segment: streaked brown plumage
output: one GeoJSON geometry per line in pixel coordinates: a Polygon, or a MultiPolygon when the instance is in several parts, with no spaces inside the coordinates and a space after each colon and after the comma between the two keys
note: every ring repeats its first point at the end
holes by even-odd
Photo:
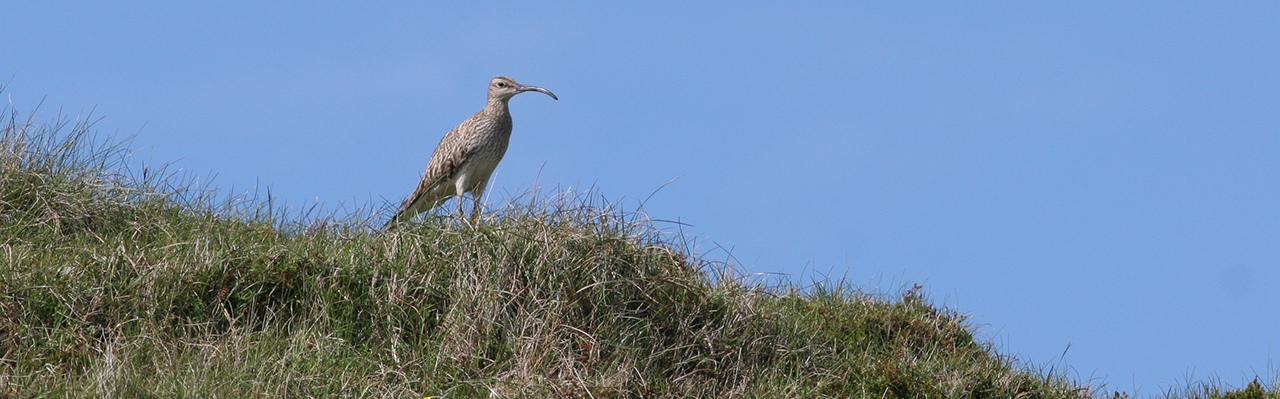
{"type": "Polygon", "coordinates": [[[402,202],[396,215],[389,220],[387,225],[409,220],[421,213],[439,206],[454,195],[459,197],[458,213],[461,218],[465,216],[461,202],[461,194],[470,193],[473,198],[473,220],[480,212],[480,199],[490,176],[505,153],[512,129],[512,121],[508,108],[508,102],[514,95],[527,91],[536,91],[544,93],[558,100],[556,96],[544,88],[519,84],[507,77],[495,77],[489,83],[488,100],[484,109],[470,117],[445,135],[435,150],[419,184],[412,194],[402,202]]]}

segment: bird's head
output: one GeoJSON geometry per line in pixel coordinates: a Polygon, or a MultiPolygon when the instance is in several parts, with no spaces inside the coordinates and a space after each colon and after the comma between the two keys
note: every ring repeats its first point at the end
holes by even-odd
{"type": "Polygon", "coordinates": [[[490,83],[488,92],[489,98],[494,99],[508,100],[515,95],[527,91],[536,91],[541,92],[550,96],[554,99],[558,99],[553,93],[546,89],[540,87],[524,85],[519,84],[510,78],[500,76],[492,79],[490,83]]]}

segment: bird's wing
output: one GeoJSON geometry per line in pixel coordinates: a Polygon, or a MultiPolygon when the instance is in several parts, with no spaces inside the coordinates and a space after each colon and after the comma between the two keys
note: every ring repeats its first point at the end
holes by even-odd
{"type": "Polygon", "coordinates": [[[467,147],[460,131],[470,126],[476,117],[474,116],[446,134],[436,148],[416,189],[401,203],[396,214],[389,220],[393,221],[398,220],[417,203],[426,199],[427,195],[438,185],[449,180],[459,171],[460,167],[474,150],[467,147]]]}
{"type": "Polygon", "coordinates": [[[412,194],[405,199],[400,206],[398,213],[403,213],[412,205],[425,197],[431,189],[446,181],[456,173],[468,154],[462,151],[448,151],[449,149],[442,147],[438,147],[429,162],[418,185],[412,194]]]}

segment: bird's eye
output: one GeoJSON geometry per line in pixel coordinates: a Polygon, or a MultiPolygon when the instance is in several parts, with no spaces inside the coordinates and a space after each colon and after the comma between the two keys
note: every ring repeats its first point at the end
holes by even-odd
{"type": "Polygon", "coordinates": [[[508,85],[504,82],[499,82],[497,85],[500,87],[505,87],[508,85]]]}

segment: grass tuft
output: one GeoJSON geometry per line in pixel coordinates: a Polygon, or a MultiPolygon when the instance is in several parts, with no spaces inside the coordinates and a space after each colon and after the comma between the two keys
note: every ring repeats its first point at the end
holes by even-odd
{"type": "MultiPolygon", "coordinates": [[[[1265,383],[1256,376],[1242,388],[1237,388],[1217,377],[1211,377],[1205,381],[1189,381],[1185,386],[1168,388],[1164,393],[1164,397],[1174,399],[1280,399],[1280,377],[1278,373],[1269,384],[1265,383]]],[[[1112,396],[1117,399],[1128,398],[1128,394],[1116,393],[1112,396]]]]}

